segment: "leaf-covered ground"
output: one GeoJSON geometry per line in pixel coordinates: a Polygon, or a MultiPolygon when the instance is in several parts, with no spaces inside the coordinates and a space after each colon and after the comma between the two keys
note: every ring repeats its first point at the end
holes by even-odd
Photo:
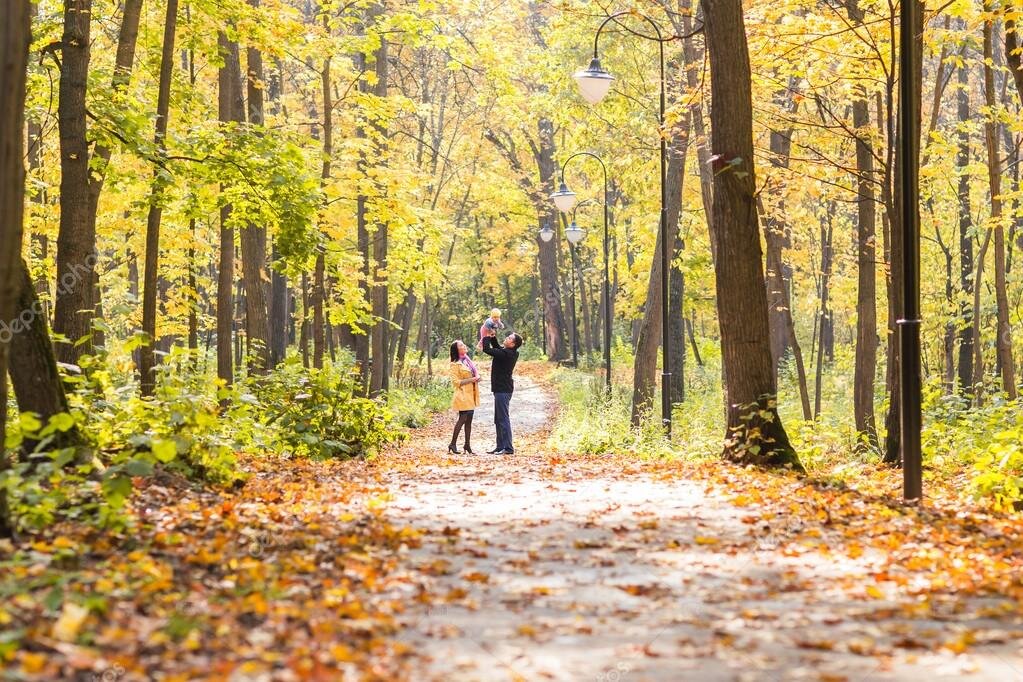
{"type": "MultiPolygon", "coordinates": [[[[92,535],[68,524],[22,547],[0,546],[0,648],[4,679],[159,680],[758,680],[1023,680],[1023,524],[1016,517],[957,511],[939,499],[917,509],[787,476],[709,464],[583,457],[547,452],[545,428],[554,410],[549,392],[526,380],[512,407],[519,419],[515,457],[444,455],[449,415],[412,436],[405,448],[368,462],[248,461],[253,476],[239,492],[213,494],[167,477],[146,482],[135,501],[139,527],[121,538],[92,535]]],[[[490,446],[489,412],[480,411],[473,440],[478,453],[490,446]]]]}

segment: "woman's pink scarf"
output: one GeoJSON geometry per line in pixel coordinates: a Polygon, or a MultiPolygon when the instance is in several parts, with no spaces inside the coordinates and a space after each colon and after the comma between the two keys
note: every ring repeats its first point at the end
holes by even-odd
{"type": "Polygon", "coordinates": [[[461,361],[471,372],[473,377],[478,377],[478,371],[475,365],[467,354],[460,357],[461,361]]]}

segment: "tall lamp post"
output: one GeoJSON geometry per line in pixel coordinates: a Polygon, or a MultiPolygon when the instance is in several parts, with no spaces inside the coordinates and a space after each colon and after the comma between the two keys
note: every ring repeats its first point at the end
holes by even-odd
{"type": "Polygon", "coordinates": [[[902,162],[900,177],[902,198],[903,272],[902,284],[904,300],[903,319],[898,320],[900,349],[900,448],[902,456],[905,500],[919,500],[922,496],[921,416],[920,294],[919,167],[919,147],[920,127],[919,112],[914,91],[919,66],[915,49],[920,8],[917,0],[904,0],[900,5],[900,60],[899,83],[900,150],[902,162]]]}
{"type": "MultiPolygon", "coordinates": [[[[612,385],[611,376],[611,342],[612,330],[609,261],[609,189],[606,165],[598,155],[584,151],[572,155],[562,164],[560,188],[550,197],[558,210],[564,213],[572,209],[576,202],[576,194],[567,187],[565,180],[566,168],[573,159],[584,156],[595,159],[600,165],[603,172],[603,277],[602,297],[604,324],[604,341],[605,389],[610,395],[612,385]]],[[[572,238],[567,232],[570,243],[572,238]]]]}
{"type": "Polygon", "coordinates": [[[611,14],[601,23],[594,37],[593,57],[588,67],[574,74],[583,98],[592,105],[599,103],[607,94],[614,77],[602,67],[599,57],[599,40],[601,33],[608,23],[626,15],[640,17],[650,24],[656,35],[652,36],[626,29],[632,35],[658,43],[660,55],[660,105],[659,109],[660,141],[660,199],[661,203],[659,228],[662,302],[661,308],[663,369],[661,374],[662,382],[661,390],[662,420],[666,434],[670,437],[672,424],[670,385],[670,354],[668,302],[668,276],[670,260],[667,236],[667,193],[666,186],[667,144],[663,131],[665,124],[666,94],[664,43],[668,40],[664,38],[657,23],[649,17],[636,11],[629,10],[611,14]]]}

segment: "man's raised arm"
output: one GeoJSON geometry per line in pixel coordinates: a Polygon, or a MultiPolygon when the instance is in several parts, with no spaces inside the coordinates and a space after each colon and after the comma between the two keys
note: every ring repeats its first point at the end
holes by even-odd
{"type": "Polygon", "coordinates": [[[483,346],[482,348],[483,352],[495,358],[498,354],[497,350],[499,348],[497,340],[495,336],[488,336],[483,338],[483,346]]]}

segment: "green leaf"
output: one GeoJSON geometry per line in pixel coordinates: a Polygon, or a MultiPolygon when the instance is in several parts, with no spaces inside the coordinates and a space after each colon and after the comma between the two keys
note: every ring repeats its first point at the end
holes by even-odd
{"type": "Polygon", "coordinates": [[[177,456],[177,444],[172,440],[154,440],[151,447],[152,453],[157,460],[163,463],[168,463],[174,460],[177,456]]]}

